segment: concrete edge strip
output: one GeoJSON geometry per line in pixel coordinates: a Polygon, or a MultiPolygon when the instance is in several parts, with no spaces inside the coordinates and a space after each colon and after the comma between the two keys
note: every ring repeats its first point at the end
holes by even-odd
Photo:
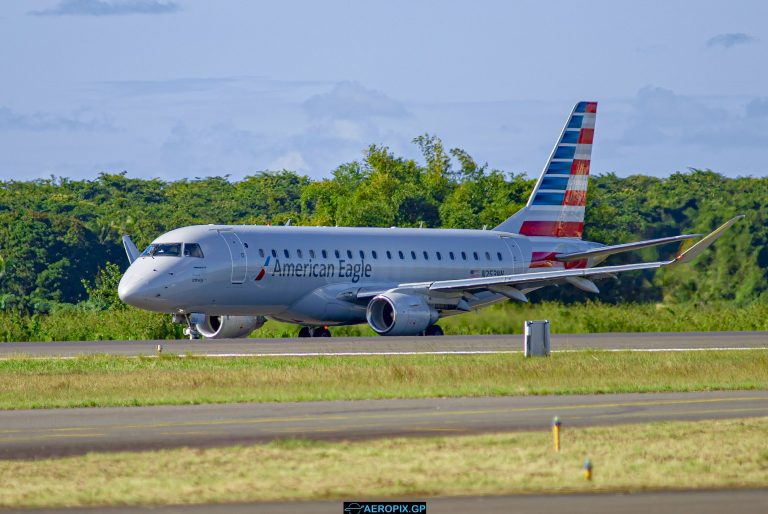
{"type": "MultiPolygon", "coordinates": [[[[275,353],[175,353],[169,352],[165,354],[180,357],[238,358],[252,357],[343,357],[366,356],[399,356],[422,355],[482,355],[505,354],[521,354],[524,350],[456,350],[454,351],[392,351],[370,352],[309,352],[275,353]]],[[[649,353],[672,352],[729,351],[768,350],[768,347],[719,347],[705,348],[688,348],[614,349],[580,349],[554,350],[550,353],[575,353],[587,351],[606,352],[640,352],[649,353]]],[[[0,357],[0,361],[22,358],[34,360],[57,359],[75,359],[86,356],[108,355],[115,357],[142,358],[158,358],[159,354],[125,354],[83,353],[78,355],[68,356],[49,355],[45,356],[26,356],[22,354],[4,357],[0,357]]]]}

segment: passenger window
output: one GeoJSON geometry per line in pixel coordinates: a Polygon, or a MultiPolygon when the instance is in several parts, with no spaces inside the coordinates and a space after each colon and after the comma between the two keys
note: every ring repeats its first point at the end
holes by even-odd
{"type": "Polygon", "coordinates": [[[477,252],[473,252],[473,256],[475,261],[479,260],[479,258],[477,252]]]}
{"type": "Polygon", "coordinates": [[[199,244],[195,243],[186,243],[184,246],[184,255],[187,256],[199,258],[203,258],[203,253],[199,244]]]}
{"type": "Polygon", "coordinates": [[[310,258],[314,259],[315,257],[315,253],[313,249],[310,249],[309,252],[310,258]]]}
{"type": "Polygon", "coordinates": [[[335,257],[338,258],[340,257],[340,253],[339,250],[334,250],[335,257]]]}
{"type": "Polygon", "coordinates": [[[297,255],[300,260],[302,257],[302,253],[301,249],[297,249],[297,255]]]}
{"type": "Polygon", "coordinates": [[[388,249],[386,252],[387,259],[390,259],[391,261],[392,256],[391,258],[391,253],[388,249]]]}
{"type": "Polygon", "coordinates": [[[455,260],[455,257],[453,252],[451,250],[449,253],[449,257],[451,261],[455,260]]]}
{"type": "Polygon", "coordinates": [[[461,254],[462,260],[465,260],[466,262],[467,258],[466,253],[462,251],[461,254]]]}
{"type": "Polygon", "coordinates": [[[365,259],[365,255],[363,250],[360,250],[359,253],[361,259],[365,259]]]}
{"type": "Polygon", "coordinates": [[[427,251],[423,251],[423,255],[425,260],[429,260],[428,253],[427,251]]]}
{"type": "Polygon", "coordinates": [[[411,251],[411,256],[413,260],[416,260],[416,255],[415,251],[411,251]]]}
{"type": "Polygon", "coordinates": [[[377,252],[374,250],[371,251],[371,252],[373,259],[377,259],[377,252]]]}
{"type": "Polygon", "coordinates": [[[398,251],[399,257],[402,261],[404,259],[404,255],[402,251],[398,251]]]}
{"type": "Polygon", "coordinates": [[[497,252],[497,256],[499,261],[503,261],[502,254],[501,252],[497,252]]]}
{"type": "Polygon", "coordinates": [[[277,256],[276,250],[274,249],[271,250],[272,257],[276,258],[277,256]]]}
{"type": "Polygon", "coordinates": [[[437,260],[441,260],[441,256],[440,252],[436,252],[436,254],[437,260]]]}
{"type": "Polygon", "coordinates": [[[352,252],[351,250],[347,250],[347,253],[346,251],[348,258],[350,258],[351,260],[352,256],[352,252]]]}
{"type": "Polygon", "coordinates": [[[288,250],[286,249],[284,249],[284,254],[285,258],[289,258],[290,256],[290,254],[288,250]]]}
{"type": "Polygon", "coordinates": [[[486,251],[485,254],[486,260],[490,261],[491,259],[490,253],[486,251]]]}
{"type": "Polygon", "coordinates": [[[324,248],[321,252],[323,259],[327,259],[327,252],[324,248]]]}
{"type": "Polygon", "coordinates": [[[259,249],[259,255],[261,258],[265,257],[264,251],[263,249],[259,249]]]}

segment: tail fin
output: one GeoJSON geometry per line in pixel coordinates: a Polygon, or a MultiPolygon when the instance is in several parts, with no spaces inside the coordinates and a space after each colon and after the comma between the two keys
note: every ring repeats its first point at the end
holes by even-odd
{"type": "Polygon", "coordinates": [[[540,236],[582,238],[588,179],[597,107],[597,103],[583,101],[576,104],[569,117],[543,171],[536,184],[526,206],[493,230],[517,233],[530,236],[540,236]]]}

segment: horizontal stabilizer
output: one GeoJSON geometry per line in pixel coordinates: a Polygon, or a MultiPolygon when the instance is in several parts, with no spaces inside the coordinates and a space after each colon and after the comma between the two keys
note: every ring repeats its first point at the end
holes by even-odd
{"type": "Polygon", "coordinates": [[[566,262],[590,258],[605,257],[615,254],[666,244],[679,241],[701,237],[701,234],[688,234],[636,242],[609,246],[605,246],[585,251],[569,253],[561,253],[555,255],[555,259],[562,262],[566,262]]]}

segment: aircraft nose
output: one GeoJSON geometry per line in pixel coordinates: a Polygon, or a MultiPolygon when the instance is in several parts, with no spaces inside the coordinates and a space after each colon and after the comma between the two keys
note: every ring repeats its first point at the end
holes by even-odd
{"type": "Polygon", "coordinates": [[[142,295],[142,285],[140,280],[129,270],[121,279],[118,286],[118,295],[121,300],[127,304],[137,307],[140,307],[140,298],[147,295],[142,295]]]}

